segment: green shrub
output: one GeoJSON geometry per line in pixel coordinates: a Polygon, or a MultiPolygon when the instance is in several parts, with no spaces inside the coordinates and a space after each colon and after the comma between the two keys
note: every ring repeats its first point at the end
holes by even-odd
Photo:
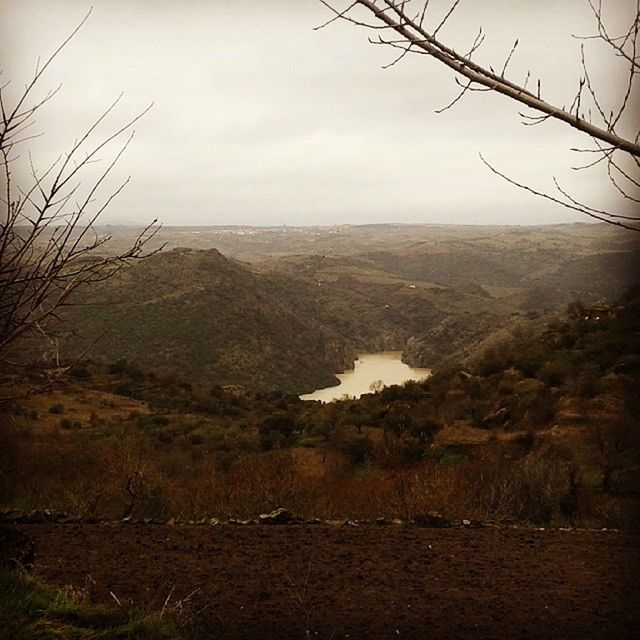
{"type": "Polygon", "coordinates": [[[341,452],[349,458],[350,462],[354,465],[361,465],[368,461],[372,456],[374,447],[372,442],[367,436],[358,436],[344,441],[340,447],[341,452]]]}

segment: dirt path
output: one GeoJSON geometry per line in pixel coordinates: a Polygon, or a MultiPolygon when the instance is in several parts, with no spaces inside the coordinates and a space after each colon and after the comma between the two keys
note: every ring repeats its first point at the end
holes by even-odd
{"type": "Polygon", "coordinates": [[[57,583],[83,585],[90,574],[94,599],[110,601],[109,591],[142,605],[161,605],[173,589],[173,598],[182,598],[197,589],[194,600],[203,637],[220,639],[295,638],[428,638],[432,640],[532,638],[620,639],[640,637],[640,538],[612,532],[573,532],[512,529],[446,530],[378,526],[346,527],[310,526],[253,526],[23,525],[16,527],[34,538],[36,545],[36,572],[57,583]]]}

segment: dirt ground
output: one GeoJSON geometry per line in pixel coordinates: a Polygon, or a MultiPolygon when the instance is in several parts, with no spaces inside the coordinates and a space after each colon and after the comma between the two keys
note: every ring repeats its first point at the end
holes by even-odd
{"type": "Polygon", "coordinates": [[[15,526],[35,540],[35,572],[57,584],[89,585],[93,600],[114,603],[110,591],[121,601],[130,600],[140,607],[161,606],[170,594],[169,605],[193,593],[189,605],[199,636],[212,639],[365,638],[491,639],[532,638],[619,639],[640,637],[640,538],[615,532],[601,532],[513,529],[429,529],[388,526],[228,526],[64,525],[42,524],[15,526]]]}

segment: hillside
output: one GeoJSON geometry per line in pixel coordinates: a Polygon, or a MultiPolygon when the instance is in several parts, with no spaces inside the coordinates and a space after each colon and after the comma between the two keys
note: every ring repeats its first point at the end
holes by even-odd
{"type": "Polygon", "coordinates": [[[86,293],[79,303],[88,303],[65,316],[73,331],[62,344],[63,357],[80,354],[113,359],[125,358],[164,373],[172,373],[194,382],[243,385],[255,390],[281,390],[300,393],[336,383],[334,375],[350,365],[358,351],[401,350],[408,364],[433,368],[468,357],[491,336],[505,327],[558,311],[579,297],[586,302],[614,300],[635,278],[638,253],[630,241],[596,225],[572,225],[554,228],[466,228],[376,225],[368,227],[281,229],[169,231],[174,239],[186,239],[199,247],[219,239],[230,251],[253,258],[253,262],[241,262],[210,248],[167,250],[122,271],[116,278],[86,293]],[[313,253],[330,248],[333,253],[313,253]]]}
{"type": "Polygon", "coordinates": [[[65,353],[77,353],[88,347],[93,357],[105,356],[111,360],[124,358],[165,373],[175,373],[191,381],[247,385],[260,389],[291,388],[294,380],[300,388],[307,389],[319,384],[332,384],[332,372],[338,370],[345,357],[345,345],[316,320],[307,305],[308,293],[295,283],[284,284],[276,279],[256,274],[241,264],[226,258],[216,251],[174,250],[154,256],[122,272],[118,277],[87,293],[80,313],[71,313],[66,317],[75,334],[64,343],[65,353]]]}
{"type": "MultiPolygon", "coordinates": [[[[224,257],[217,251],[175,250],[158,254],[122,272],[117,277],[85,294],[77,311],[71,311],[65,319],[73,333],[63,343],[63,354],[90,353],[93,357],[124,358],[165,373],[174,373],[191,381],[215,384],[239,384],[258,390],[308,391],[335,383],[334,373],[350,365],[358,350],[402,349],[411,336],[443,321],[448,316],[472,312],[480,319],[504,317],[506,308],[500,304],[496,310],[484,297],[441,288],[412,288],[404,281],[366,282],[345,272],[323,279],[305,263],[290,271],[260,270],[224,257]]],[[[319,257],[308,260],[329,264],[330,260],[319,257]]]]}
{"type": "Polygon", "coordinates": [[[414,518],[433,510],[453,519],[472,518],[502,522],[635,528],[639,522],[640,470],[637,390],[640,374],[638,340],[640,300],[635,293],[598,320],[576,305],[565,318],[511,331],[465,367],[442,371],[429,379],[335,403],[306,402],[282,392],[254,393],[238,389],[194,385],[122,362],[76,364],[67,380],[33,394],[46,378],[46,371],[36,371],[16,388],[21,399],[3,407],[8,419],[2,422],[0,436],[8,443],[0,467],[0,503],[6,507],[62,509],[88,517],[185,518],[250,518],[277,505],[311,518],[414,518]]]}

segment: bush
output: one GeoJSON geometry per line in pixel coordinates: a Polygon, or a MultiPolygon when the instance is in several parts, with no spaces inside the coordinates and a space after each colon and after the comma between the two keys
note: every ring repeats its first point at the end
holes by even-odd
{"type": "Polygon", "coordinates": [[[279,412],[264,419],[261,423],[258,429],[262,450],[267,451],[289,443],[296,427],[296,422],[293,416],[284,412],[279,412]]]}
{"type": "Polygon", "coordinates": [[[128,397],[132,396],[134,392],[133,388],[130,383],[124,382],[120,382],[113,387],[112,392],[117,395],[128,397]]]}
{"type": "Polygon", "coordinates": [[[67,430],[75,429],[79,429],[83,426],[80,421],[74,421],[66,417],[61,419],[59,424],[60,428],[67,430]]]}
{"type": "Polygon", "coordinates": [[[64,405],[61,403],[56,403],[49,408],[49,413],[54,414],[63,414],[64,412],[64,405]]]}
{"type": "Polygon", "coordinates": [[[71,369],[70,374],[72,377],[81,380],[85,380],[91,378],[91,372],[87,364],[78,364],[71,369]]]}
{"type": "Polygon", "coordinates": [[[340,449],[343,454],[347,456],[353,465],[361,465],[371,459],[374,447],[372,442],[367,436],[357,436],[357,437],[346,440],[341,444],[340,449]]]}
{"type": "Polygon", "coordinates": [[[125,373],[127,369],[128,364],[126,359],[122,359],[110,364],[108,368],[108,373],[111,375],[121,375],[125,373]]]}
{"type": "Polygon", "coordinates": [[[195,446],[204,444],[205,440],[204,436],[201,434],[195,433],[190,436],[190,440],[191,444],[195,446]]]}

